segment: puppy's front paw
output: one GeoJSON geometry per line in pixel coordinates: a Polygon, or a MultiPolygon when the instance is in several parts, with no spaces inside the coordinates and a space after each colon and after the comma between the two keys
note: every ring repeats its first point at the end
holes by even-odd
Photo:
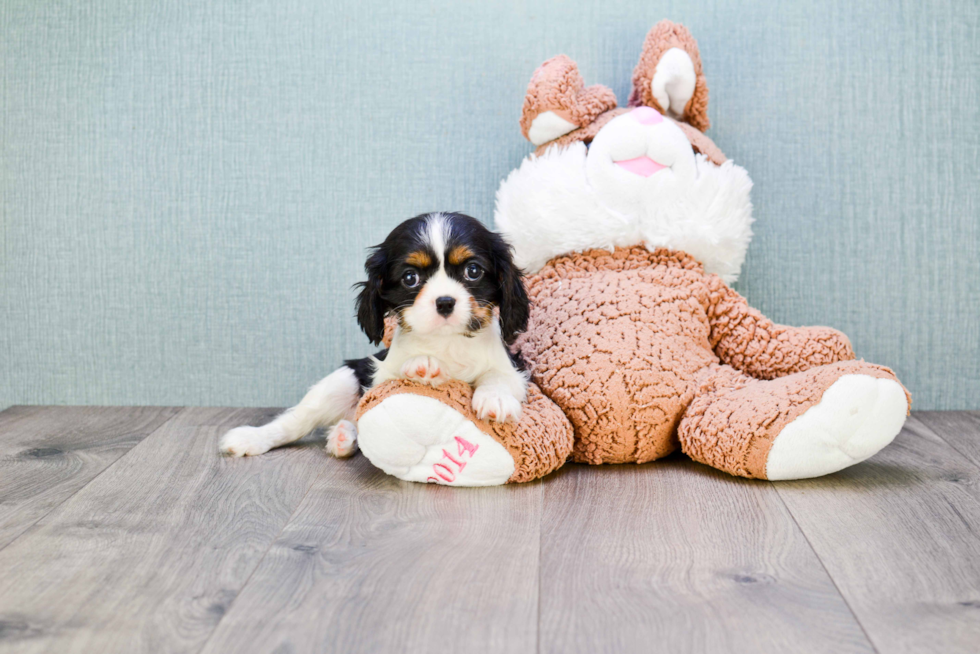
{"type": "Polygon", "coordinates": [[[403,364],[400,372],[403,377],[409,379],[436,386],[448,380],[449,378],[440,362],[434,357],[428,356],[418,356],[410,359],[403,364]]]}
{"type": "Polygon", "coordinates": [[[476,387],[473,396],[472,406],[479,420],[492,420],[498,422],[517,421],[521,414],[521,402],[504,386],[490,385],[476,387]]]}
{"type": "Polygon", "coordinates": [[[356,436],[357,438],[357,430],[355,424],[348,420],[342,420],[332,427],[327,437],[326,450],[329,454],[337,458],[345,458],[353,455],[357,449],[356,436]]]}
{"type": "Polygon", "coordinates": [[[245,426],[232,429],[222,436],[219,445],[219,452],[236,457],[261,455],[270,450],[275,442],[275,429],[267,425],[262,427],[245,426]]]}

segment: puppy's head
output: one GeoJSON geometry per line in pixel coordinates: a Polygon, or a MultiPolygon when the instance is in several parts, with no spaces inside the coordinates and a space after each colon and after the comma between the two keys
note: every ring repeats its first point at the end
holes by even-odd
{"type": "Polygon", "coordinates": [[[395,228],[383,242],[373,248],[365,266],[368,279],[360,284],[361,291],[357,301],[357,314],[360,325],[372,342],[380,342],[383,336],[385,315],[397,314],[400,329],[424,335],[473,335],[493,325],[495,307],[499,309],[501,335],[508,344],[527,326],[529,307],[521,272],[513,263],[510,246],[498,235],[490,231],[474,218],[459,213],[429,213],[407,220],[395,228]]]}

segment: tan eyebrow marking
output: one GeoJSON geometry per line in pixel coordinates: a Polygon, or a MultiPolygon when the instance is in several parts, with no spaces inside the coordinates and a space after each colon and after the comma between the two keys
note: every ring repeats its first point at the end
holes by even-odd
{"type": "Polygon", "coordinates": [[[466,245],[458,245],[451,250],[448,257],[448,260],[451,265],[458,265],[475,255],[466,245]]]}
{"type": "Polygon", "coordinates": [[[428,253],[421,251],[416,251],[409,254],[405,259],[406,264],[420,268],[426,268],[430,266],[432,262],[432,260],[428,253]]]}

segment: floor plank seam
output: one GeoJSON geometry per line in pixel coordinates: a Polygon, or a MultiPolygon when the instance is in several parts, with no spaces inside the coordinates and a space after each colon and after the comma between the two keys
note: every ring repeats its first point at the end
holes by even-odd
{"type": "Polygon", "coordinates": [[[186,407],[180,407],[175,414],[162,423],[155,429],[147,433],[140,441],[123,453],[84,484],[55,505],[29,525],[20,533],[6,544],[0,546],[0,553],[14,543],[16,543],[42,521],[92,483],[110,469],[117,465],[120,461],[130,455],[135,449],[158,431],[168,425],[179,416],[186,412],[186,407]]]}
{"type": "Polygon", "coordinates": [[[925,420],[913,413],[919,423],[940,440],[961,456],[963,460],[980,470],[980,464],[976,463],[970,453],[965,452],[958,448],[955,442],[944,437],[940,432],[935,429],[925,420]]]}
{"type": "Polygon", "coordinates": [[[268,546],[236,593],[234,598],[227,605],[221,618],[216,622],[207,638],[196,652],[199,654],[205,650],[221,624],[231,612],[234,605],[261,566],[266,556],[293,520],[306,498],[324,473],[321,471],[312,481],[303,496],[296,505],[290,515],[284,523],[279,532],[270,541],[268,546]]]}
{"type": "Polygon", "coordinates": [[[838,594],[864,635],[868,643],[876,653],[880,654],[880,651],[846,597],[841,590],[837,582],[827,568],[823,560],[812,543],[809,537],[796,518],[788,504],[784,500],[780,492],[776,483],[769,481],[781,503],[789,514],[792,519],[794,524],[801,534],[827,576],[833,585],[838,594]]]}
{"type": "Polygon", "coordinates": [[[542,631],[541,620],[541,602],[543,559],[543,534],[545,503],[545,492],[544,487],[545,481],[538,482],[539,488],[539,498],[538,553],[538,558],[536,612],[536,621],[535,650],[536,654],[541,654],[541,635],[542,631]]]}

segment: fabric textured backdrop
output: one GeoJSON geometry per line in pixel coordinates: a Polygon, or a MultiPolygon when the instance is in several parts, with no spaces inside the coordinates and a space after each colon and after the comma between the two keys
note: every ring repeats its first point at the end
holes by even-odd
{"type": "Polygon", "coordinates": [[[491,221],[496,184],[532,149],[519,133],[518,120],[526,82],[539,62],[562,51],[577,61],[587,82],[608,84],[624,104],[644,35],[661,17],[684,22],[699,40],[711,94],[709,135],[755,180],[756,234],[737,289],[769,317],[785,323],[833,325],[849,334],[860,357],[895,368],[921,409],[980,408],[980,5],[974,1],[911,2],[834,0],[810,5],[773,0],[742,6],[732,2],[437,2],[416,6],[394,0],[237,2],[222,0],[48,2],[0,1],[2,253],[1,406],[17,403],[288,405],[344,358],[370,351],[353,318],[351,284],[360,279],[364,250],[402,219],[426,210],[457,209],[491,221]]]}

